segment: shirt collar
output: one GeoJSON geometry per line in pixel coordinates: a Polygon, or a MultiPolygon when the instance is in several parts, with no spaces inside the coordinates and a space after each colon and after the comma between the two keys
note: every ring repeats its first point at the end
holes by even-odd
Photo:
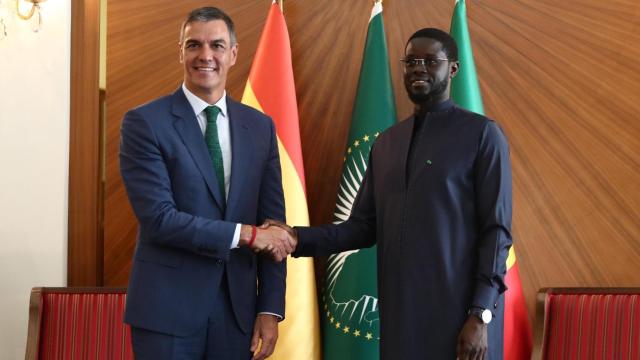
{"type": "Polygon", "coordinates": [[[422,109],[427,111],[420,114],[414,112],[414,118],[420,122],[428,116],[436,115],[444,113],[452,109],[455,105],[451,98],[437,104],[433,105],[427,109],[422,109]]]}
{"type": "Polygon", "coordinates": [[[454,105],[453,101],[449,98],[449,99],[433,105],[426,109],[428,113],[434,113],[446,111],[452,108],[454,105]]]}
{"type": "Polygon", "coordinates": [[[225,89],[221,98],[214,104],[209,104],[187,89],[184,83],[182,85],[182,89],[196,116],[198,115],[208,107],[208,106],[213,105],[217,106],[220,110],[221,114],[226,117],[227,112],[226,91],[225,89]]]}

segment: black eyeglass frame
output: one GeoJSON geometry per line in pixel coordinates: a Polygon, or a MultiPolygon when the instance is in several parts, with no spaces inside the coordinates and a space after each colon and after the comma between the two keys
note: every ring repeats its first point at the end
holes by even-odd
{"type": "Polygon", "coordinates": [[[405,58],[400,60],[406,69],[414,68],[419,65],[421,65],[428,69],[432,69],[438,66],[440,62],[447,61],[451,62],[451,60],[447,58],[405,58]]]}

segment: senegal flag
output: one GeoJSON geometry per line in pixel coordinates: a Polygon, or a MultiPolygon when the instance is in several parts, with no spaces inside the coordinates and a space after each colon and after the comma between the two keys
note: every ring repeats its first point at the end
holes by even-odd
{"type": "MultiPolygon", "coordinates": [[[[514,249],[512,246],[507,261],[507,271],[505,282],[508,288],[505,294],[504,331],[504,359],[511,360],[529,359],[531,357],[532,341],[531,329],[523,295],[514,249]]],[[[455,6],[451,27],[451,35],[456,40],[459,50],[460,69],[452,82],[451,94],[455,103],[470,111],[483,114],[483,105],[476,74],[466,16],[466,6],[464,0],[457,0],[455,6]]]]}
{"type": "MultiPolygon", "coordinates": [[[[328,360],[348,359],[353,360],[379,359],[379,324],[376,265],[376,247],[371,248],[345,252],[329,257],[327,266],[327,275],[322,298],[322,312],[324,331],[324,358],[328,360]]],[[[351,124],[334,218],[335,224],[344,221],[349,217],[353,203],[367,168],[370,149],[378,134],[396,122],[396,112],[382,16],[382,6],[380,2],[376,2],[371,13],[352,117],[351,124]]]]}
{"type": "MultiPolygon", "coordinates": [[[[275,123],[278,141],[286,209],[287,224],[294,226],[308,226],[309,222],[306,195],[303,161],[300,140],[299,124],[288,31],[283,14],[279,6],[274,2],[271,6],[252,66],[243,97],[242,102],[272,117],[275,123]]],[[[312,360],[320,358],[319,322],[313,262],[311,258],[296,259],[289,257],[287,263],[286,317],[279,327],[279,336],[275,350],[270,359],[307,359],[312,360]]]]}

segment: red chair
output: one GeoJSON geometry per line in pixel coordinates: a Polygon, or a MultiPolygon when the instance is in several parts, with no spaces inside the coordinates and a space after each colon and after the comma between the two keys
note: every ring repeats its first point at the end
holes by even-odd
{"type": "Polygon", "coordinates": [[[41,287],[32,289],[30,301],[26,359],[73,359],[92,360],[115,359],[133,359],[129,327],[123,323],[123,318],[126,295],[126,289],[103,288],[52,288],[41,287]]]}
{"type": "Polygon", "coordinates": [[[540,290],[537,297],[536,324],[534,339],[533,359],[557,359],[640,360],[640,288],[546,288],[540,290]]]}

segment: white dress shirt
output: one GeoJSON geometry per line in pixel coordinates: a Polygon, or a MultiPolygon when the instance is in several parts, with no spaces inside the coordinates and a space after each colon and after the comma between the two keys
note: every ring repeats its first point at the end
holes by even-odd
{"type": "MultiPolygon", "coordinates": [[[[222,97],[214,104],[209,104],[188,90],[183,82],[182,87],[183,91],[195,114],[204,138],[207,124],[207,119],[205,110],[208,106],[215,105],[220,109],[216,122],[218,133],[218,139],[220,144],[223,162],[224,174],[224,179],[225,197],[227,199],[230,187],[231,165],[232,161],[231,142],[229,120],[229,116],[227,111],[226,94],[224,90],[222,97]]],[[[241,224],[237,224],[231,244],[231,248],[236,248],[238,244],[239,240],[241,224]]]]}
{"type": "MultiPolygon", "coordinates": [[[[224,172],[225,192],[225,197],[228,197],[230,182],[232,154],[231,149],[231,141],[229,121],[229,116],[227,111],[226,94],[226,89],[223,93],[222,97],[214,104],[209,104],[188,90],[183,82],[182,88],[188,101],[193,109],[204,138],[207,124],[207,120],[205,110],[208,106],[213,105],[217,106],[220,110],[216,122],[218,133],[218,137],[221,148],[224,172]]],[[[241,224],[237,224],[233,237],[231,245],[232,249],[238,247],[239,238],[240,234],[241,224]]],[[[261,312],[258,314],[267,314],[275,316],[282,321],[282,315],[269,312],[261,312]]]]}

